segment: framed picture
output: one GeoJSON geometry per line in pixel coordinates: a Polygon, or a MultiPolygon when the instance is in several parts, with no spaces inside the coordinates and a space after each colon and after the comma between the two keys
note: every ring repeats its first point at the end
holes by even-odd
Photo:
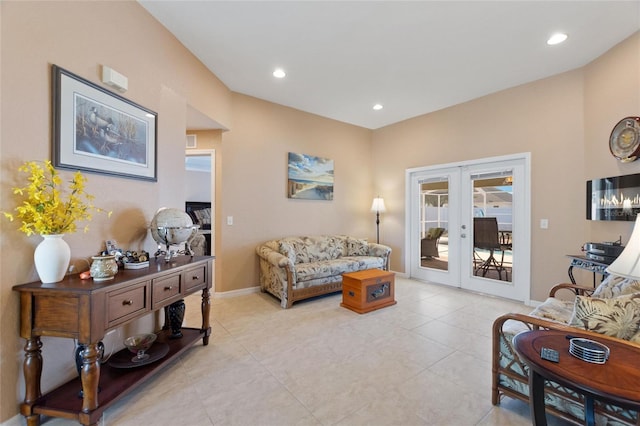
{"type": "Polygon", "coordinates": [[[55,167],[151,181],[157,181],[157,114],[143,107],[57,66],[53,64],[52,69],[53,106],[53,162],[55,167]]]}
{"type": "Polygon", "coordinates": [[[302,154],[288,152],[288,198],[312,200],[333,200],[334,180],[334,162],[330,159],[302,154]]]}

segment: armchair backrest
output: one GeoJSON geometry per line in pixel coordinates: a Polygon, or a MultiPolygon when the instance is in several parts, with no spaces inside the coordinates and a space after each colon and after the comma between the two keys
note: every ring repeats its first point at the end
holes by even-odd
{"type": "Polygon", "coordinates": [[[475,217],[474,220],[473,230],[474,236],[474,247],[482,249],[500,249],[501,247],[499,239],[499,234],[497,218],[493,217],[475,217]]]}
{"type": "Polygon", "coordinates": [[[444,232],[445,230],[444,228],[436,227],[434,228],[429,228],[425,237],[428,240],[436,240],[440,238],[444,232]]]}

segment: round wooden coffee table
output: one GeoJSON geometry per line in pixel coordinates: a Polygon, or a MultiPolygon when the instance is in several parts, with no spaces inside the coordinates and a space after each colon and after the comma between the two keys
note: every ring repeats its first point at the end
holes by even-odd
{"type": "Polygon", "coordinates": [[[569,341],[567,332],[551,330],[538,330],[519,333],[514,338],[514,346],[522,360],[529,368],[529,385],[532,422],[537,426],[546,426],[544,395],[544,379],[551,380],[585,395],[585,421],[587,425],[595,425],[593,399],[606,401],[622,407],[640,411],[640,348],[606,339],[601,340],[578,333],[570,333],[574,337],[582,337],[597,341],[610,348],[610,356],[605,364],[595,364],[580,360],[569,353],[569,341]],[[560,362],[556,363],[540,358],[540,353],[543,347],[558,350],[560,362]]]}

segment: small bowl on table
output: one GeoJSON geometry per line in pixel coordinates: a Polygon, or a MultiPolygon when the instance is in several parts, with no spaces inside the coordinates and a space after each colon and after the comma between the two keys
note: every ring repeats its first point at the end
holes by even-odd
{"type": "Polygon", "coordinates": [[[152,333],[147,333],[143,334],[140,334],[129,337],[124,340],[124,344],[129,350],[136,355],[130,360],[135,363],[140,362],[147,360],[150,356],[146,352],[152,345],[157,338],[157,335],[152,333]]]}

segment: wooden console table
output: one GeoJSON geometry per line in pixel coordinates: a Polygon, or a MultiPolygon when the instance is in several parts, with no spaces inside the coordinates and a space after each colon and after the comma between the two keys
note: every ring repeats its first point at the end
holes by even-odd
{"type": "Polygon", "coordinates": [[[84,425],[96,425],[105,409],[139,385],[163,369],[167,364],[201,339],[206,346],[211,332],[209,319],[213,266],[213,256],[196,257],[182,256],[168,262],[151,260],[149,268],[120,270],[113,280],[96,284],[92,279],[81,280],[78,275],[66,277],[63,281],[52,284],[37,282],[15,286],[14,290],[20,292],[21,317],[20,336],[26,339],[24,364],[25,396],[20,413],[26,417],[28,426],[39,425],[41,415],[60,417],[75,420],[84,425]],[[158,331],[158,342],[169,344],[169,352],[165,357],[153,363],[130,369],[118,369],[99,362],[99,343],[107,332],[180,300],[198,291],[202,291],[202,328],[182,328],[183,338],[170,340],[171,330],[158,331]],[[83,345],[81,375],[45,395],[41,393],[41,375],[43,366],[41,336],[51,336],[77,339],[79,345],[83,345]],[[83,397],[78,396],[81,389],[83,397]]]}

